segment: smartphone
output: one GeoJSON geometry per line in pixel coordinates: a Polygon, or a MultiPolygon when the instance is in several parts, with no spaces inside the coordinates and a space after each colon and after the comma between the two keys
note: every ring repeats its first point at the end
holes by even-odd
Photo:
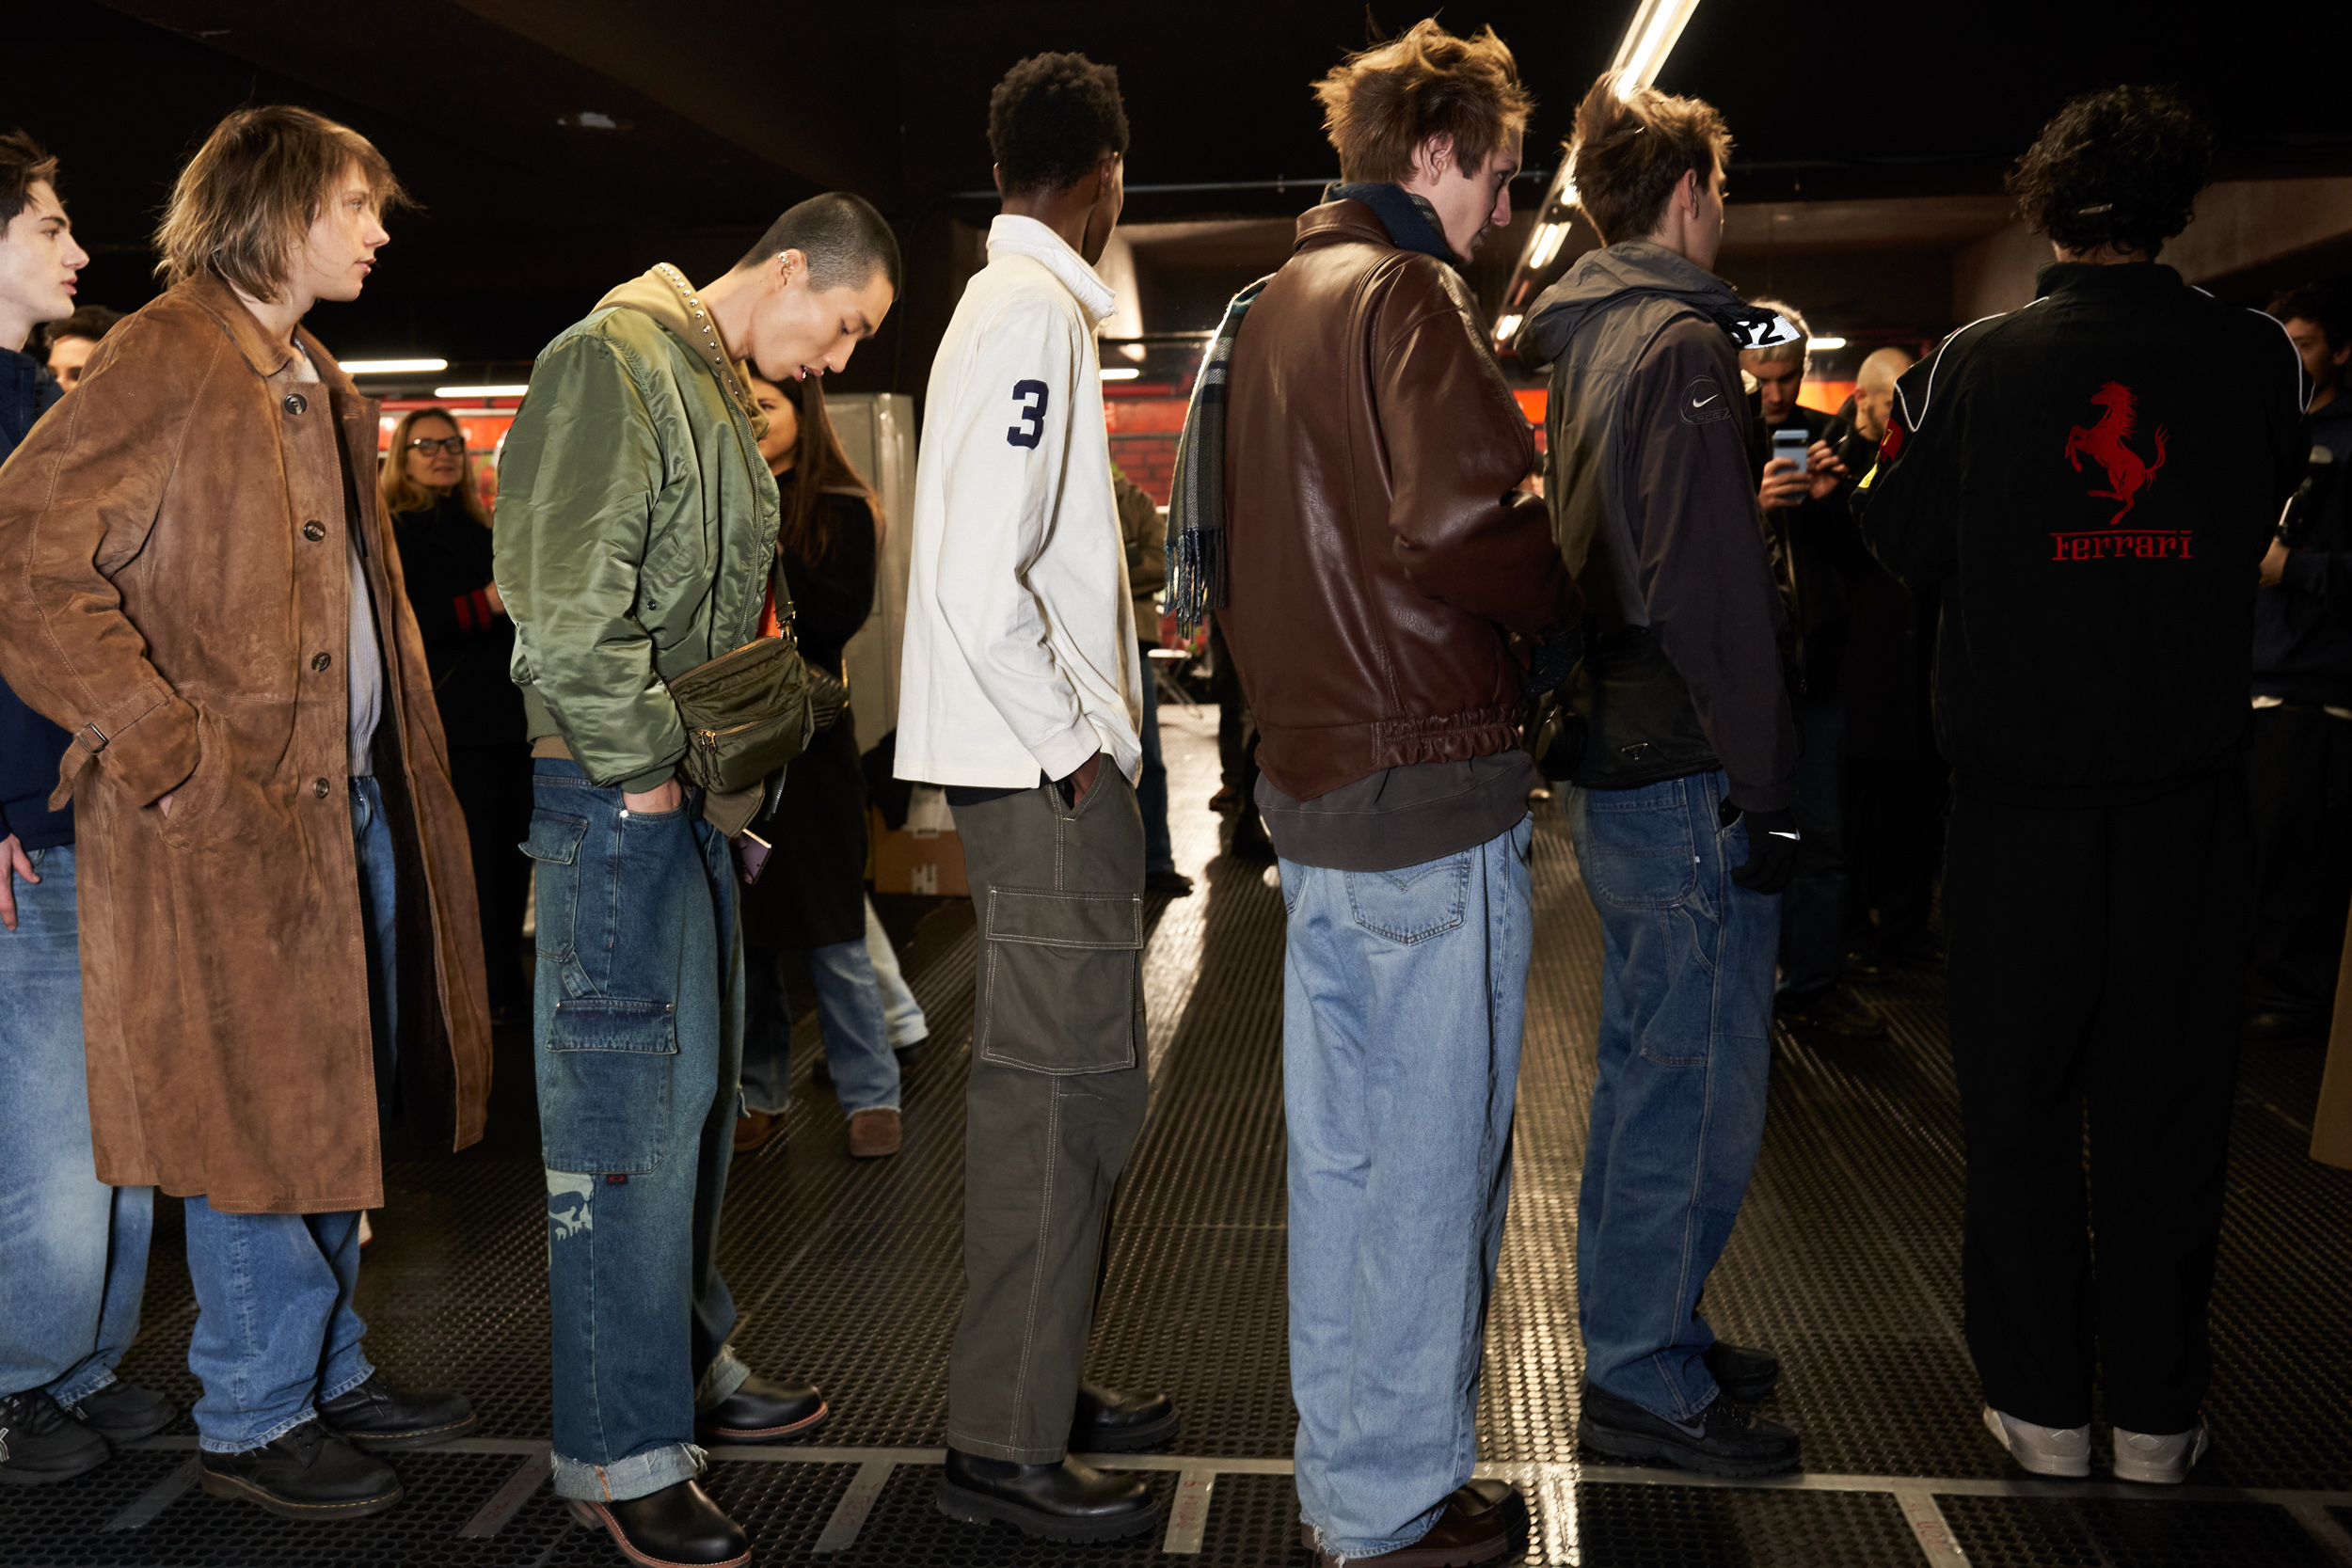
{"type": "Polygon", "coordinates": [[[1808,471],[1809,435],[1803,426],[1783,426],[1772,433],[1771,455],[1774,458],[1786,458],[1794,461],[1798,473],[1808,471]]]}

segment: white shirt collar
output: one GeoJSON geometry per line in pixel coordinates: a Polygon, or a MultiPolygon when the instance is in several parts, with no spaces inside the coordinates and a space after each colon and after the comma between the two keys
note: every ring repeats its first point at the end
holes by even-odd
{"type": "Polygon", "coordinates": [[[1117,302],[1115,293],[1056,231],[1033,218],[1001,214],[993,219],[986,245],[993,260],[999,252],[1025,256],[1041,263],[1071,292],[1096,325],[1111,315],[1117,302]]]}

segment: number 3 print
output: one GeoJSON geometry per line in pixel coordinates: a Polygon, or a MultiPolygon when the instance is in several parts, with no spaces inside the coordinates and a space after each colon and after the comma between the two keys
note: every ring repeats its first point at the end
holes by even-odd
{"type": "Polygon", "coordinates": [[[1025,426],[1009,427],[1007,438],[1009,445],[1033,449],[1039,445],[1043,430],[1042,417],[1048,405],[1049,387],[1041,380],[1025,379],[1013,384],[1012,396],[1023,404],[1017,412],[1025,426]]]}

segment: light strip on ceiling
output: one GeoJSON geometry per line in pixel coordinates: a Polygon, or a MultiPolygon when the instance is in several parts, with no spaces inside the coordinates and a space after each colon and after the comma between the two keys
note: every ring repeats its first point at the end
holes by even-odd
{"type": "MultiPolygon", "coordinates": [[[[1652,85],[1697,8],[1699,0],[1643,0],[1617,47],[1610,68],[1621,93],[1652,85]]],[[[1554,260],[1566,240],[1576,198],[1567,158],[1564,155],[1542,201],[1536,207],[1539,221],[1530,236],[1504,293],[1506,314],[1496,324],[1496,342],[1508,342],[1504,322],[1516,332],[1532,292],[1533,277],[1554,260]]]]}
{"type": "Polygon", "coordinates": [[[450,364],[445,358],[401,358],[397,359],[350,360],[341,362],[342,369],[353,375],[383,374],[414,372],[422,373],[443,372],[450,364]]]}
{"type": "Polygon", "coordinates": [[[530,390],[528,384],[512,385],[492,385],[469,387],[452,386],[436,388],[433,395],[439,398],[459,399],[475,399],[522,397],[530,390]]]}

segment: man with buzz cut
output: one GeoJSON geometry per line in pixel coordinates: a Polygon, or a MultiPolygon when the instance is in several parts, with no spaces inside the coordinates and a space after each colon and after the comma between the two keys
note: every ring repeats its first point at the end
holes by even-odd
{"type": "Polygon", "coordinates": [[[548,1197],[556,1493],[638,1564],[743,1564],[748,1536],[699,1487],[704,1442],[757,1443],[807,1435],[829,1415],[817,1387],[754,1375],[726,1343],[737,1311],[714,1260],[739,1097],[744,978],[728,836],[748,824],[741,798],[689,788],[679,776],[690,740],[670,684],[777,626],[770,587],[780,498],[757,447],[766,422],[745,381],[751,371],[772,383],[840,370],[890,309],[899,287],[899,250],[882,214],[857,197],[832,193],[790,208],[737,266],[700,290],[666,262],[612,291],[542,353],[501,458],[494,572],[517,632],[514,664],[534,747],[535,806],[526,848],[537,864],[536,1066],[548,1197]]]}
{"type": "Polygon", "coordinates": [[[951,1356],[943,1512],[963,1522],[1009,1521],[1028,1534],[1069,1542],[1116,1539],[1153,1528],[1160,1512],[1149,1487],[1069,1456],[1151,1447],[1174,1437],[1179,1417],[1166,1396],[1122,1394],[1081,1380],[1115,1182],[1138,1132],[1147,1101],[1140,958],[1145,838],[1136,797],[1142,672],[1103,414],[1095,333],[1115,297],[1094,270],[1120,215],[1128,129],[1112,68],[1052,53],[1018,63],[993,90],[988,129],[1004,209],[989,231],[989,262],[963,293],[933,363],[918,475],[897,760],[898,777],[946,786],[962,840],[982,943],[967,1096],[964,1309],[951,1356]]]}
{"type": "Polygon", "coordinates": [[[1586,1371],[1579,1436],[1601,1453],[1740,1478],[1793,1467],[1799,1435],[1746,1410],[1775,1388],[1777,1358],[1720,1340],[1697,1307],[1708,1276],[1728,1241],[1761,1143],[1771,1053],[1771,1013],[1782,895],[1796,864],[1798,746],[1778,642],[1784,616],[1763,544],[1738,350],[1797,341],[1788,322],[1745,304],[1709,271],[1721,244],[1730,133],[1712,105],[1602,77],[1581,103],[1567,155],[1580,205],[1604,241],[1535,301],[1516,345],[1523,365],[1549,365],[1547,497],[1563,553],[1584,591],[1588,648],[1565,704],[1585,731],[1566,806],[1573,843],[1603,934],[1602,1003],[1586,1159],[1580,1191],[1577,1273],[1586,1371]]]}

